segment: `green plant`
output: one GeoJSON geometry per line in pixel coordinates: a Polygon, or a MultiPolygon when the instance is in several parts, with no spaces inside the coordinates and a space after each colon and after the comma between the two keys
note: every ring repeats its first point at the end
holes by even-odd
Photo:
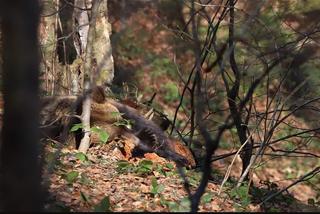
{"type": "Polygon", "coordinates": [[[130,172],[136,173],[139,175],[145,175],[151,173],[153,169],[153,162],[149,160],[141,160],[135,167],[135,165],[124,160],[121,160],[117,162],[117,166],[116,170],[120,173],[132,173],[130,172]]]}
{"type": "Polygon", "coordinates": [[[162,175],[166,176],[166,171],[165,171],[163,166],[161,164],[157,164],[155,168],[155,171],[161,174],[162,175]]]}
{"type": "Polygon", "coordinates": [[[78,130],[83,128],[83,124],[82,123],[78,123],[76,124],[75,124],[71,127],[70,132],[74,132],[78,130]]]}
{"type": "Polygon", "coordinates": [[[205,204],[210,203],[213,197],[213,194],[211,193],[206,193],[202,196],[201,201],[201,202],[205,204]]]}
{"type": "Polygon", "coordinates": [[[97,126],[95,126],[90,129],[93,132],[98,134],[99,136],[99,140],[100,138],[101,143],[105,144],[108,140],[109,138],[109,134],[104,130],[97,126]]]}
{"type": "Polygon", "coordinates": [[[294,150],[296,147],[296,145],[292,142],[288,141],[288,142],[283,143],[284,149],[290,151],[294,150]]]}
{"type": "Polygon", "coordinates": [[[231,149],[233,147],[231,143],[223,139],[222,139],[219,144],[219,147],[223,149],[231,149]]]}
{"type": "Polygon", "coordinates": [[[90,204],[90,197],[81,191],[80,192],[80,196],[82,201],[88,204],[90,204]]]}
{"type": "Polygon", "coordinates": [[[178,172],[174,170],[174,165],[170,163],[166,163],[165,166],[168,170],[165,171],[165,175],[166,177],[176,175],[177,173],[178,172]]]}
{"type": "Polygon", "coordinates": [[[192,170],[187,170],[184,168],[185,171],[189,181],[189,184],[194,187],[198,187],[199,184],[201,179],[201,174],[200,172],[196,172],[192,170]]]}
{"type": "Polygon", "coordinates": [[[141,160],[137,166],[135,168],[135,172],[140,175],[143,175],[148,174],[152,171],[153,167],[153,162],[149,160],[141,160]]]}
{"type": "Polygon", "coordinates": [[[109,196],[107,196],[103,198],[98,204],[94,206],[94,212],[110,212],[111,210],[111,208],[109,196]]]}
{"type": "Polygon", "coordinates": [[[246,210],[248,205],[251,203],[251,199],[249,194],[248,191],[249,186],[246,184],[241,185],[243,186],[233,188],[230,193],[231,197],[239,201],[239,204],[235,204],[235,208],[238,210],[246,210]]]}
{"type": "Polygon", "coordinates": [[[164,164],[156,164],[155,168],[155,172],[156,171],[161,174],[165,176],[165,177],[172,176],[178,173],[174,170],[174,165],[170,163],[165,163],[167,164],[162,165],[164,164]]]}
{"type": "MultiPolygon", "coordinates": [[[[98,134],[99,136],[99,140],[100,138],[101,143],[105,143],[107,142],[109,138],[109,134],[104,130],[102,129],[98,126],[94,126],[90,128],[90,131],[98,134]]],[[[71,127],[70,132],[74,132],[80,130],[78,129],[83,129],[83,125],[82,123],[79,123],[75,124],[71,127]]]]}
{"type": "Polygon", "coordinates": [[[130,129],[131,129],[133,124],[134,124],[134,121],[126,119],[121,119],[123,120],[120,120],[116,122],[113,123],[113,125],[118,126],[125,126],[130,129]]]}
{"type": "Polygon", "coordinates": [[[88,157],[83,153],[81,152],[79,152],[75,154],[75,157],[81,161],[83,162],[88,161],[88,157]]]}
{"type": "Polygon", "coordinates": [[[293,170],[291,169],[293,168],[288,167],[284,169],[284,174],[285,172],[286,179],[293,179],[297,177],[297,172],[293,170]]]}
{"type": "Polygon", "coordinates": [[[75,171],[72,171],[63,175],[64,179],[69,183],[67,184],[71,184],[75,182],[79,175],[79,172],[75,171]]]}
{"type": "Polygon", "coordinates": [[[176,79],[177,76],[176,71],[176,67],[174,63],[169,58],[156,56],[151,56],[152,60],[153,60],[151,65],[152,71],[151,75],[152,79],[156,79],[164,75],[169,75],[172,79],[176,79]]]}
{"type": "Polygon", "coordinates": [[[54,163],[57,164],[61,164],[60,160],[59,159],[57,160],[56,161],[55,152],[49,152],[45,157],[46,164],[47,162],[49,165],[54,163]]]}
{"type": "Polygon", "coordinates": [[[142,47],[141,38],[139,39],[136,38],[135,32],[134,32],[130,29],[129,29],[124,32],[123,36],[121,36],[117,48],[118,55],[121,56],[121,59],[126,60],[133,59],[131,58],[136,58],[144,54],[144,50],[142,47]]]}
{"type": "Polygon", "coordinates": [[[79,182],[82,184],[87,185],[92,183],[92,182],[86,174],[87,173],[81,173],[79,182]]]}
{"type": "Polygon", "coordinates": [[[161,198],[161,201],[160,201],[162,205],[167,206],[170,212],[190,212],[190,201],[188,197],[183,197],[179,202],[169,201],[168,201],[163,198],[161,198]]]}
{"type": "Polygon", "coordinates": [[[162,184],[158,184],[156,178],[154,177],[152,177],[151,185],[151,189],[150,192],[154,197],[164,191],[164,186],[162,184]]]}
{"type": "Polygon", "coordinates": [[[164,91],[165,91],[164,100],[167,102],[173,102],[178,100],[179,98],[179,90],[177,86],[172,82],[170,82],[166,83],[163,87],[164,91]]]}
{"type": "Polygon", "coordinates": [[[132,172],[134,168],[134,165],[130,163],[129,162],[124,160],[121,160],[117,162],[117,166],[116,171],[120,173],[125,173],[132,172]]]}

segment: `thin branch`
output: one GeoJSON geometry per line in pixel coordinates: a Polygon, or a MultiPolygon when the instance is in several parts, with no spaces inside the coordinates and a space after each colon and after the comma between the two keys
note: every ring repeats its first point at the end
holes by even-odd
{"type": "Polygon", "coordinates": [[[263,200],[259,205],[263,205],[261,204],[265,203],[272,198],[273,198],[288,190],[288,189],[301,182],[307,181],[308,180],[315,176],[316,174],[320,173],[320,167],[316,167],[316,168],[299,178],[299,179],[288,186],[279,191],[275,193],[270,195],[263,200]]]}

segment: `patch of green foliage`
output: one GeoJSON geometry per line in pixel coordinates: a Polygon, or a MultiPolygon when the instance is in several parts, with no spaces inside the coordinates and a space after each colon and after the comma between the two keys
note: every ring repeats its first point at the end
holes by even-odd
{"type": "Polygon", "coordinates": [[[239,187],[236,187],[231,190],[230,195],[233,199],[237,201],[239,203],[235,203],[235,207],[236,211],[246,211],[248,207],[248,206],[251,202],[251,197],[249,194],[249,186],[246,184],[244,184],[239,187]]]}
{"type": "Polygon", "coordinates": [[[73,132],[78,131],[78,130],[83,128],[83,124],[82,123],[79,123],[75,124],[71,127],[70,132],[73,132]]]}
{"type": "MultiPolygon", "coordinates": [[[[104,130],[98,126],[95,126],[90,128],[91,132],[93,132],[99,135],[99,139],[101,143],[105,144],[108,140],[109,138],[109,134],[104,130]]],[[[82,123],[78,123],[76,124],[75,124],[71,127],[70,132],[75,132],[79,130],[79,129],[83,129],[83,127],[84,127],[82,123]]]]}
{"type": "Polygon", "coordinates": [[[141,160],[136,167],[136,168],[135,172],[140,175],[150,174],[152,172],[153,168],[153,162],[149,160],[141,160]]]}
{"type": "MultiPolygon", "coordinates": [[[[144,53],[143,44],[142,45],[141,40],[138,39],[135,34],[132,30],[128,29],[120,38],[119,36],[119,40],[117,48],[118,55],[124,60],[128,60],[141,57],[144,53]]],[[[149,34],[144,34],[147,35],[149,34]]]]}
{"type": "Polygon", "coordinates": [[[171,59],[164,57],[153,55],[151,57],[152,62],[151,63],[151,72],[152,70],[151,76],[153,80],[157,80],[159,77],[163,76],[167,76],[167,75],[173,79],[177,79],[177,70],[176,66],[172,61],[171,59]]]}
{"type": "Polygon", "coordinates": [[[74,183],[77,179],[79,175],[79,172],[75,171],[71,171],[67,173],[62,176],[68,183],[69,184],[70,184],[74,183]]]}
{"type": "Polygon", "coordinates": [[[107,196],[103,198],[98,204],[94,206],[94,210],[92,211],[97,212],[110,212],[111,210],[110,200],[108,196],[107,196]]]}
{"type": "Polygon", "coordinates": [[[81,161],[83,162],[88,161],[88,157],[86,156],[87,155],[81,152],[79,152],[75,154],[75,157],[81,161]]]}
{"type": "Polygon", "coordinates": [[[151,186],[151,191],[150,189],[151,194],[155,197],[155,196],[160,194],[160,193],[164,191],[164,185],[160,184],[159,185],[155,177],[152,177],[151,186]]]}
{"type": "Polygon", "coordinates": [[[177,174],[177,173],[174,169],[174,165],[170,163],[166,163],[165,165],[159,164],[156,165],[155,171],[156,171],[161,174],[167,177],[172,176],[177,174]]]}
{"type": "Polygon", "coordinates": [[[304,1],[298,1],[292,2],[288,5],[290,5],[290,12],[292,13],[299,14],[309,12],[315,10],[319,10],[320,8],[319,1],[317,0],[308,0],[304,1]]]}
{"type": "Polygon", "coordinates": [[[178,100],[179,100],[179,90],[177,86],[173,82],[170,82],[166,83],[163,87],[164,92],[165,90],[164,99],[167,102],[174,102],[178,100]]]}
{"type": "Polygon", "coordinates": [[[203,195],[201,198],[201,203],[206,204],[210,203],[212,201],[213,197],[213,193],[209,192],[204,194],[203,195]]]}
{"type": "Polygon", "coordinates": [[[87,175],[87,174],[83,172],[84,173],[81,173],[79,182],[82,184],[87,185],[94,183],[93,182],[87,175]]]}
{"type": "Polygon", "coordinates": [[[232,144],[229,142],[223,139],[221,139],[219,144],[219,148],[226,149],[231,149],[232,148],[232,144]]]}
{"type": "Polygon", "coordinates": [[[155,168],[155,167],[152,161],[148,160],[142,160],[136,165],[124,160],[121,160],[117,162],[117,169],[116,167],[117,172],[122,173],[135,173],[141,176],[151,174],[151,173],[155,168]]]}
{"type": "Polygon", "coordinates": [[[113,123],[113,125],[118,126],[126,126],[127,128],[131,129],[131,128],[134,123],[134,121],[126,119],[123,118],[123,119],[113,123]]]}
{"type": "Polygon", "coordinates": [[[134,166],[133,164],[129,162],[124,160],[121,160],[117,162],[117,166],[116,171],[119,173],[130,173],[134,171],[134,166]]]}
{"type": "Polygon", "coordinates": [[[184,197],[184,198],[177,202],[173,201],[167,201],[163,199],[160,201],[162,205],[163,205],[167,206],[170,212],[190,212],[190,201],[188,197],[184,197]]]}
{"type": "Polygon", "coordinates": [[[101,143],[105,144],[108,140],[109,138],[109,134],[104,130],[97,126],[95,126],[90,129],[91,131],[92,132],[97,133],[99,135],[99,139],[101,143]]]}
{"type": "MultiPolygon", "coordinates": [[[[163,196],[161,194],[160,199],[160,203],[168,208],[170,212],[190,212],[191,210],[191,203],[188,197],[184,197],[178,201],[171,201],[165,200],[163,196]]],[[[213,198],[213,194],[210,192],[206,193],[201,197],[201,199],[200,204],[206,204],[211,203],[211,202],[213,198]]]]}

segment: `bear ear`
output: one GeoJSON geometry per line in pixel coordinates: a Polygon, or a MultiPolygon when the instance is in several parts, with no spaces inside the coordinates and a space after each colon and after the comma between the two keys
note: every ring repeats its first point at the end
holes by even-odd
{"type": "Polygon", "coordinates": [[[162,117],[161,118],[160,128],[164,131],[166,131],[169,127],[171,124],[170,120],[166,119],[168,118],[162,117]]]}
{"type": "Polygon", "coordinates": [[[94,102],[100,103],[104,103],[106,98],[106,95],[103,87],[101,86],[97,86],[92,89],[91,97],[94,102]]]}

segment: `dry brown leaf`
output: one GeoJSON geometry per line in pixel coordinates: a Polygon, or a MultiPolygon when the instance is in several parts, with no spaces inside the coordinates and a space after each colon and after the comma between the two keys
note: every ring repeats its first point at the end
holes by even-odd
{"type": "Polygon", "coordinates": [[[168,161],[167,160],[159,156],[155,153],[145,153],[144,156],[145,158],[152,161],[156,163],[163,164],[164,164],[168,161]]]}

